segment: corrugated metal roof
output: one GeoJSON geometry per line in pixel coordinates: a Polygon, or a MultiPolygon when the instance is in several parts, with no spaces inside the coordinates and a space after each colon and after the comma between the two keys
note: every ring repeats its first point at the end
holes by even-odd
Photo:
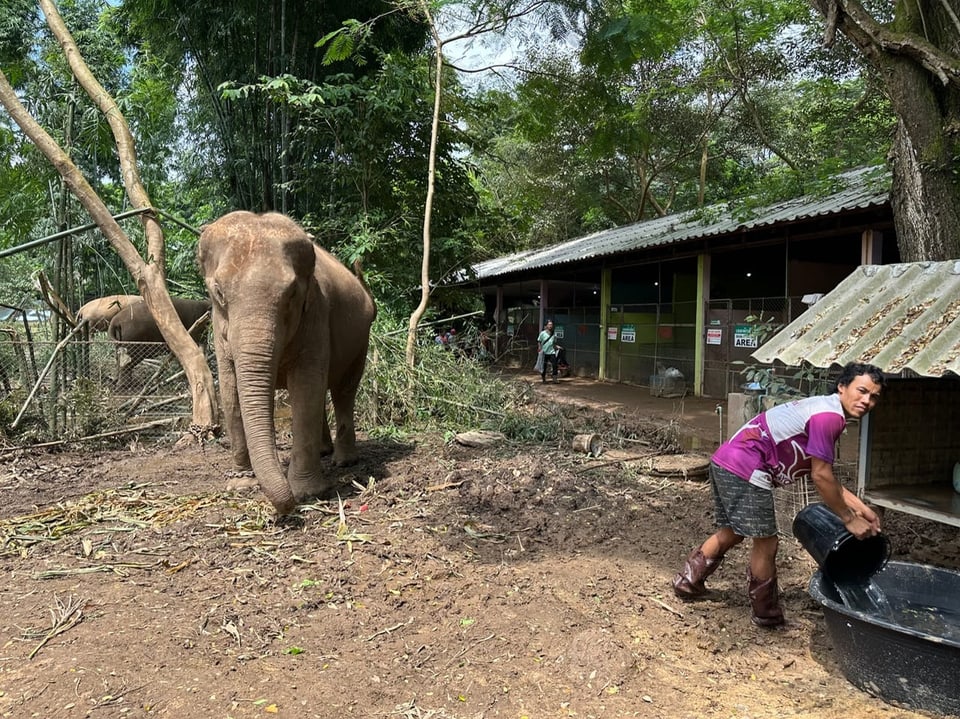
{"type": "Polygon", "coordinates": [[[889,177],[883,169],[874,167],[861,169],[838,175],[836,181],[844,188],[828,196],[804,196],[757,210],[748,217],[737,216],[727,204],[715,205],[701,210],[672,215],[599,232],[547,248],[524,251],[478,263],[473,268],[478,279],[487,279],[510,273],[520,272],[702,238],[730,234],[738,231],[833,214],[847,210],[883,205],[889,198],[889,177]]]}
{"type": "Polygon", "coordinates": [[[960,260],[925,262],[862,266],[751,355],[760,362],[770,364],[776,360],[794,368],[805,362],[822,369],[852,361],[869,362],[892,374],[908,370],[921,376],[941,377],[949,373],[960,376],[960,260]]]}

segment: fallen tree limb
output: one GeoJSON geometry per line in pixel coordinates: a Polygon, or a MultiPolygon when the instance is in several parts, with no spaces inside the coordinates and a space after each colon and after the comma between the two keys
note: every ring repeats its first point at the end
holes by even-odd
{"type": "Polygon", "coordinates": [[[73,439],[67,439],[22,446],[18,445],[16,446],[0,448],[0,453],[10,452],[12,451],[37,448],[44,448],[99,439],[126,434],[168,424],[179,422],[182,418],[178,417],[161,419],[138,425],[82,437],[73,439]]]}

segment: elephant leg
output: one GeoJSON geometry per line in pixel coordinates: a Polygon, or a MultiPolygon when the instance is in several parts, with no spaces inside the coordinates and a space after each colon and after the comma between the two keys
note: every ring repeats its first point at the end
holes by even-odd
{"type": "Polygon", "coordinates": [[[293,440],[287,474],[287,480],[296,500],[300,502],[310,498],[326,496],[333,487],[333,482],[323,471],[323,457],[329,453],[330,440],[326,417],[326,369],[310,371],[308,367],[301,366],[289,373],[287,378],[291,404],[293,440]]]}
{"type": "Polygon", "coordinates": [[[322,421],[320,439],[321,448],[320,451],[323,456],[328,456],[334,453],[334,446],[329,423],[329,409],[327,405],[327,398],[324,396],[323,404],[322,421]]]}
{"type": "MultiPolygon", "coordinates": [[[[252,467],[242,420],[236,380],[235,366],[232,361],[228,359],[218,358],[219,380],[223,418],[227,434],[229,438],[232,457],[236,468],[241,471],[250,471],[252,467]]],[[[249,478],[237,478],[228,482],[228,489],[235,489],[256,486],[256,481],[243,481],[249,478]]]]}
{"type": "Polygon", "coordinates": [[[336,426],[333,460],[334,465],[342,466],[354,463],[359,459],[356,448],[355,419],[355,403],[357,391],[363,374],[365,362],[365,355],[363,355],[361,361],[347,371],[335,388],[331,385],[331,394],[334,407],[336,426]]]}

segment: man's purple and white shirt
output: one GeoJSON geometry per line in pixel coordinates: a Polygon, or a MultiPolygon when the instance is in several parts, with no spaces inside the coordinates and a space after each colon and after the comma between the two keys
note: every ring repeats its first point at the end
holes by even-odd
{"type": "Polygon", "coordinates": [[[835,445],[847,424],[839,396],[836,394],[812,397],[772,407],[748,422],[713,454],[712,462],[759,487],[769,489],[790,484],[810,474],[812,456],[831,464],[834,460],[835,445]]]}

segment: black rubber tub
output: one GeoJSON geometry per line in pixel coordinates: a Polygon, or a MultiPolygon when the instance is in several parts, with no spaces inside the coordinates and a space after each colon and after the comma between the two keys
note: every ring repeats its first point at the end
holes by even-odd
{"type": "Polygon", "coordinates": [[[827,627],[841,670],[848,681],[866,692],[902,707],[941,714],[960,714],[960,573],[920,564],[892,561],[871,579],[886,597],[891,611],[887,618],[849,609],[843,602],[833,582],[819,570],[810,581],[809,593],[823,608],[827,627]]]}

